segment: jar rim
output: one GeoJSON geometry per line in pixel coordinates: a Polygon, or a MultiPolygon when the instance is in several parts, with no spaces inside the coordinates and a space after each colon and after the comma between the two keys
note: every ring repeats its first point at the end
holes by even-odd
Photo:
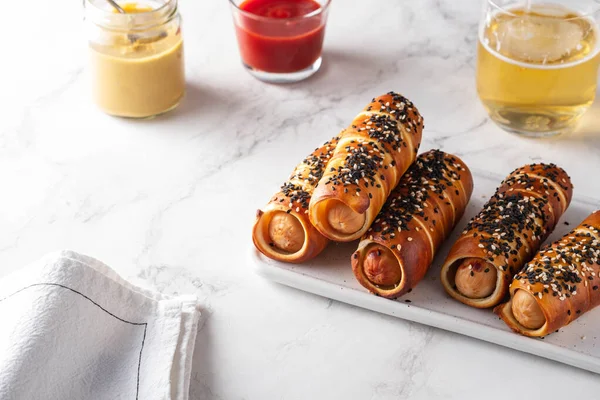
{"type": "Polygon", "coordinates": [[[325,0],[325,3],[323,4],[317,9],[309,13],[302,15],[293,17],[281,18],[275,18],[263,16],[251,13],[247,11],[242,9],[234,0],[229,0],[230,4],[236,12],[238,12],[243,15],[247,18],[265,22],[284,23],[295,21],[305,20],[322,14],[326,12],[330,5],[332,0],[325,0]]]}
{"type": "Polygon", "coordinates": [[[127,31],[145,29],[168,22],[177,11],[177,4],[178,0],[163,0],[162,4],[152,10],[136,13],[128,13],[124,14],[116,13],[110,8],[102,8],[101,4],[105,3],[109,5],[105,0],[84,0],[85,18],[89,18],[93,23],[107,28],[116,29],[122,29],[127,31]]]}
{"type": "MultiPolygon", "coordinates": [[[[487,0],[488,4],[489,4],[499,12],[507,15],[514,16],[518,16],[512,12],[511,9],[513,10],[517,8],[515,3],[511,3],[504,5],[500,4],[498,0],[487,0]]],[[[594,3],[596,3],[595,7],[588,11],[579,13],[580,14],[576,16],[566,20],[574,20],[591,17],[600,12],[600,0],[594,0],[594,3]]],[[[574,10],[568,9],[572,11],[578,11],[574,10]]],[[[547,6],[549,4],[543,4],[547,6]]]]}

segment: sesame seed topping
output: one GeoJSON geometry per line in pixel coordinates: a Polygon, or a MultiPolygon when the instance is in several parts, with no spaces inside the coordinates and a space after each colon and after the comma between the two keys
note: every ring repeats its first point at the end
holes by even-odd
{"type": "MultiPolygon", "coordinates": [[[[578,295],[580,290],[587,294],[590,286],[594,290],[598,290],[598,273],[600,269],[600,242],[598,238],[598,228],[590,225],[587,220],[557,241],[544,247],[523,270],[516,275],[515,280],[528,282],[527,288],[539,285],[543,287],[543,293],[550,293],[561,301],[578,295]],[[588,281],[593,281],[594,285],[589,285],[588,281]]],[[[577,305],[577,300],[571,300],[571,305],[577,305]]],[[[575,314],[579,314],[582,310],[577,310],[575,314]]],[[[566,314],[572,315],[569,309],[566,314]]]]}
{"type": "Polygon", "coordinates": [[[296,212],[307,211],[311,196],[319,181],[324,174],[326,166],[332,156],[334,150],[340,138],[335,136],[333,139],[324,143],[321,147],[316,149],[298,165],[288,180],[281,187],[280,193],[276,195],[273,201],[282,203],[287,200],[288,208],[291,208],[286,212],[290,213],[293,208],[296,212]]]}
{"type": "Polygon", "coordinates": [[[402,177],[400,182],[391,194],[367,234],[376,235],[378,239],[388,243],[398,243],[404,240],[411,242],[416,238],[412,232],[426,233],[422,237],[428,240],[434,250],[434,236],[429,233],[436,231],[448,234],[453,226],[444,226],[440,229],[440,221],[444,224],[453,224],[446,216],[458,214],[459,208],[465,206],[465,194],[461,192],[463,187],[460,181],[465,174],[462,162],[454,156],[437,150],[432,150],[418,156],[416,160],[402,177]],[[444,215],[443,220],[437,217],[438,212],[444,215]]]}
{"type": "Polygon", "coordinates": [[[503,262],[507,264],[501,269],[511,276],[521,270],[524,261],[530,258],[530,254],[536,252],[552,230],[560,215],[556,215],[556,207],[551,204],[557,200],[552,200],[545,192],[557,194],[560,189],[562,197],[566,197],[566,189],[557,184],[563,179],[569,184],[568,177],[564,171],[555,165],[551,164],[532,164],[514,170],[501,184],[495,193],[482,209],[467,225],[462,234],[477,242],[478,247],[485,250],[489,260],[493,262],[503,262]]]}

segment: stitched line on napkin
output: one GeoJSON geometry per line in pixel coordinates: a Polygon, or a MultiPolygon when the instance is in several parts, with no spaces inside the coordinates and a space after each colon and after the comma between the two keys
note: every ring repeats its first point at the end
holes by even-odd
{"type": "Polygon", "coordinates": [[[71,288],[60,284],[54,283],[37,283],[25,287],[1,299],[0,298],[0,302],[1,302],[23,291],[32,287],[39,286],[51,286],[60,287],[71,291],[83,297],[102,310],[113,317],[123,322],[133,325],[140,326],[144,326],[144,331],[140,351],[138,363],[137,376],[136,400],[138,400],[139,392],[140,374],[141,362],[142,354],[145,342],[147,328],[148,322],[139,323],[141,322],[134,322],[125,320],[117,316],[104,308],[86,295],[71,288]]]}

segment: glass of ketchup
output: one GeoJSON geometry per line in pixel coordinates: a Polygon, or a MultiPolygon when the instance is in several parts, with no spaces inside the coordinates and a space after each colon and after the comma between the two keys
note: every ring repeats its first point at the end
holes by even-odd
{"type": "Polygon", "coordinates": [[[328,10],[331,0],[229,0],[232,6],[234,22],[243,65],[256,78],[269,83],[293,83],[310,77],[320,68],[322,61],[321,56],[328,10]]]}

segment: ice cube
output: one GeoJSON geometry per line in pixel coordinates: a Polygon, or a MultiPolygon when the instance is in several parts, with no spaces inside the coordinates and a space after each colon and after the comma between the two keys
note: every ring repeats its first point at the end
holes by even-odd
{"type": "Polygon", "coordinates": [[[527,15],[500,22],[497,28],[496,35],[499,52],[513,59],[541,64],[552,63],[576,51],[584,36],[582,29],[576,22],[567,20],[549,17],[527,15]]]}

